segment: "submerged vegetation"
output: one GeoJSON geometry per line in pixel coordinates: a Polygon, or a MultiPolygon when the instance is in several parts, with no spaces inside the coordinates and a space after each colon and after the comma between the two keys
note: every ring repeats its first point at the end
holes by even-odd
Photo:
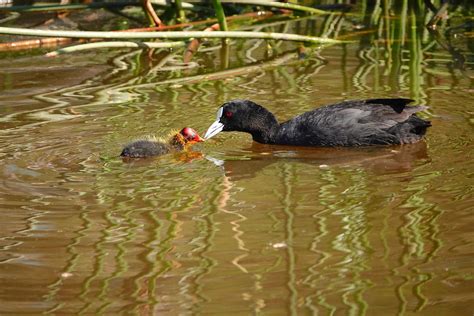
{"type": "MultiPolygon", "coordinates": [[[[284,42],[291,41],[300,42],[289,47],[294,53],[290,59],[318,56],[320,50],[330,45],[343,45],[359,40],[360,48],[359,57],[373,62],[360,69],[360,79],[365,73],[379,69],[383,65],[383,79],[388,78],[391,86],[399,84],[408,76],[412,99],[422,98],[420,86],[422,65],[431,62],[443,62],[450,65],[450,69],[472,79],[472,75],[467,71],[473,66],[473,6],[470,1],[390,0],[375,0],[353,1],[349,4],[332,1],[319,1],[315,4],[303,4],[260,0],[215,0],[210,3],[200,0],[167,2],[158,0],[139,2],[132,1],[53,4],[12,5],[0,8],[0,34],[7,34],[0,44],[0,52],[7,54],[21,50],[39,49],[50,57],[62,54],[94,49],[134,48],[151,52],[155,49],[172,51],[173,56],[181,53],[183,62],[189,66],[197,51],[221,50],[221,72],[207,73],[206,78],[219,78],[247,71],[249,66],[229,70],[229,47],[244,41],[265,40],[269,53],[274,57],[259,63],[257,67],[265,67],[265,62],[274,65],[285,53],[277,48],[284,42]],[[408,72],[402,66],[408,62],[408,72]],[[445,53],[437,52],[439,46],[445,53]]],[[[195,80],[189,74],[176,81],[195,80]]]]}
{"type": "MultiPolygon", "coordinates": [[[[238,27],[232,27],[237,30],[229,31],[226,14],[220,0],[216,0],[212,2],[217,23],[203,31],[185,30],[170,32],[170,25],[180,30],[197,24],[204,24],[209,23],[208,16],[203,20],[202,12],[209,11],[205,2],[194,4],[177,1],[173,4],[162,2],[155,2],[156,5],[169,6],[160,16],[165,16],[168,28],[151,5],[149,0],[142,2],[144,12],[155,29],[146,28],[127,30],[120,30],[123,32],[104,32],[100,31],[90,32],[81,31],[35,30],[19,28],[0,27],[0,33],[14,35],[28,35],[38,37],[84,38],[107,39],[148,39],[152,38],[173,39],[212,38],[248,38],[299,41],[313,43],[340,43],[340,41],[323,38],[293,34],[269,32],[257,32],[253,30],[240,31],[238,27]],[[198,14],[192,14],[192,22],[188,23],[184,8],[197,10],[198,14]],[[172,22],[180,23],[172,25],[172,22]]],[[[309,7],[294,4],[269,1],[240,0],[232,2],[253,7],[269,7],[273,10],[280,8],[279,13],[288,15],[289,10],[301,11],[307,14],[328,14],[328,12],[309,7]]],[[[66,5],[12,6],[3,10],[15,12],[35,12],[43,10],[49,11],[104,7],[108,9],[115,6],[119,7],[121,3],[105,3],[103,4],[81,5],[77,6],[66,5]]],[[[272,17],[273,13],[258,11],[251,15],[247,15],[246,18],[261,20],[263,16],[272,17]]],[[[9,48],[24,46],[23,43],[10,43],[9,48]]],[[[129,17],[125,12],[119,10],[114,12],[122,16],[129,17]]],[[[104,47],[104,45],[88,45],[87,48],[97,48],[104,47]]],[[[116,43],[105,47],[118,47],[122,44],[116,43]]],[[[123,43],[123,47],[130,47],[130,43],[123,43]]],[[[122,6],[135,4],[130,2],[122,5],[122,6]]],[[[243,10],[237,9],[234,13],[239,13],[243,10]]],[[[3,21],[11,21],[12,19],[8,17],[3,21]]],[[[149,48],[154,45],[144,45],[149,48]]],[[[164,45],[161,47],[170,47],[164,45]]]]}
{"type": "Polygon", "coordinates": [[[354,78],[345,78],[343,83],[361,91],[370,87],[374,93],[382,93],[390,87],[409,88],[409,97],[423,104],[426,94],[422,87],[425,72],[435,77],[463,77],[473,80],[472,70],[474,65],[473,6],[470,1],[384,0],[353,1],[349,4],[341,4],[334,1],[320,1],[306,5],[259,0],[215,1],[211,3],[195,0],[177,3],[154,0],[149,2],[101,2],[52,5],[38,4],[4,7],[0,11],[0,34],[11,34],[1,38],[0,53],[8,56],[44,53],[49,57],[87,50],[112,49],[134,49],[133,52],[123,54],[113,59],[127,62],[132,69],[137,69],[127,83],[113,87],[114,93],[121,93],[130,88],[151,88],[160,90],[160,86],[215,80],[237,76],[307,59],[315,70],[326,62],[321,51],[331,45],[340,45],[344,52],[351,43],[358,44],[358,57],[362,62],[354,78]],[[197,52],[219,52],[210,64],[195,56],[197,52]],[[443,65],[443,67],[423,67],[429,64],[443,65]],[[232,64],[232,58],[245,61],[232,64]]]}
{"type": "MultiPolygon", "coordinates": [[[[158,32],[165,33],[171,29],[181,29],[180,33],[173,37],[187,39],[206,36],[197,34],[196,27],[217,22],[217,26],[204,31],[214,31],[206,37],[238,38],[261,38],[281,40],[294,40],[312,43],[340,43],[337,38],[332,39],[322,36],[295,37],[285,32],[264,36],[251,28],[242,30],[243,24],[260,26],[275,19],[290,19],[303,15],[323,15],[329,20],[342,18],[357,22],[358,26],[352,26],[366,29],[379,28],[392,38],[402,42],[407,38],[407,30],[413,29],[414,23],[418,26],[428,23],[432,30],[437,29],[437,22],[446,27],[449,13],[456,18],[460,15],[466,18],[465,25],[466,36],[471,37],[472,21],[470,15],[471,5],[469,1],[459,1],[451,6],[452,11],[448,11],[448,4],[440,0],[432,3],[428,0],[423,1],[393,0],[383,1],[375,0],[355,1],[351,4],[325,4],[306,6],[293,3],[262,0],[213,0],[211,8],[206,1],[197,0],[172,2],[143,0],[143,2],[100,2],[79,4],[37,5],[16,5],[0,7],[0,34],[30,35],[38,37],[95,38],[120,39],[171,38],[166,35],[157,35],[158,32]],[[146,23],[143,17],[147,17],[152,28],[142,28],[128,29],[124,27],[118,30],[91,34],[81,33],[75,34],[54,30],[54,24],[51,30],[43,30],[56,20],[64,20],[72,10],[93,10],[102,9],[112,13],[121,18],[120,24],[146,23]],[[17,28],[2,27],[13,25],[24,14],[37,13],[56,12],[54,17],[36,25],[43,29],[36,32],[17,28]],[[130,31],[138,34],[117,34],[124,31],[130,31]],[[243,20],[249,21],[241,23],[232,23],[243,20]],[[139,8],[140,4],[143,10],[142,15],[139,8]],[[155,11],[157,7],[165,9],[155,11]],[[221,33],[231,31],[233,33],[221,33]],[[186,15],[185,10],[189,11],[186,15]]],[[[2,44],[2,50],[29,46],[22,42],[2,44]]]]}

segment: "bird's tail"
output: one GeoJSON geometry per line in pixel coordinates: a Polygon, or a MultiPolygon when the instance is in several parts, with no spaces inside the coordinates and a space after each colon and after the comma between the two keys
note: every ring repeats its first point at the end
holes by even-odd
{"type": "Polygon", "coordinates": [[[410,130],[411,133],[421,136],[425,135],[428,127],[432,126],[431,122],[420,118],[414,115],[407,121],[411,124],[412,128],[410,130]]]}

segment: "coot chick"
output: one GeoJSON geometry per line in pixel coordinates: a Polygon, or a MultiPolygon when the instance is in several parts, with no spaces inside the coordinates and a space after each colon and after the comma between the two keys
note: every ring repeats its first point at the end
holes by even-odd
{"type": "Polygon", "coordinates": [[[142,158],[163,155],[175,151],[181,151],[191,144],[204,141],[193,128],[185,127],[180,132],[173,135],[167,143],[152,138],[150,139],[137,140],[125,146],[120,155],[121,157],[134,158],[142,158]]]}
{"type": "Polygon", "coordinates": [[[426,110],[427,106],[406,106],[414,100],[399,98],[390,99],[374,99],[346,101],[321,107],[304,113],[294,118],[279,124],[273,114],[263,107],[249,100],[234,100],[223,104],[217,111],[217,120],[210,126],[203,139],[208,139],[223,131],[240,131],[250,133],[256,142],[268,144],[307,146],[359,146],[415,143],[421,139],[431,123],[416,116],[416,112],[426,110]]]}

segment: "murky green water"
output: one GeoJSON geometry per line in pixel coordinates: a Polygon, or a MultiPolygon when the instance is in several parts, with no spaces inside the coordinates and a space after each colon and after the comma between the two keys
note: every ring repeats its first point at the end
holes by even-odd
{"type": "MultiPolygon", "coordinates": [[[[420,26],[409,40],[399,46],[380,39],[373,32],[354,38],[354,43],[307,52],[307,57],[298,58],[294,45],[259,41],[233,42],[227,67],[220,48],[199,53],[188,66],[181,64],[182,51],[153,53],[151,60],[146,53],[119,51],[88,52],[51,59],[37,57],[1,59],[0,130],[0,314],[42,313],[61,314],[220,314],[266,314],[471,315],[474,307],[473,166],[473,53],[466,48],[467,40],[459,45],[466,59],[465,67],[457,67],[448,53],[420,26]],[[146,134],[166,135],[170,131],[189,125],[203,133],[214,118],[217,107],[225,100],[247,97],[269,108],[282,120],[317,106],[346,99],[393,96],[410,97],[431,107],[423,116],[433,121],[425,142],[401,147],[363,149],[328,149],[269,146],[252,143],[248,135],[226,132],[186,153],[126,164],[117,157],[124,143],[146,134]]],[[[350,31],[351,20],[317,19],[299,19],[287,27],[313,30],[314,34],[350,31]]]]}

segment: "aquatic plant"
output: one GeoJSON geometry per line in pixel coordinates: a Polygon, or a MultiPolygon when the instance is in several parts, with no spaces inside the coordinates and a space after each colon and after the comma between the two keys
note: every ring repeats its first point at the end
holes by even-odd
{"type": "MultiPolygon", "coordinates": [[[[198,38],[254,38],[303,41],[315,43],[337,43],[325,38],[306,37],[296,34],[266,34],[255,32],[247,32],[243,33],[236,31],[228,32],[227,19],[222,2],[230,2],[235,4],[255,6],[264,6],[274,8],[280,8],[286,10],[295,10],[309,14],[327,14],[327,12],[313,8],[296,4],[278,2],[262,0],[237,0],[229,1],[213,0],[212,4],[219,27],[218,32],[206,33],[206,36],[202,36],[194,31],[179,31],[179,33],[172,34],[161,32],[163,35],[157,33],[162,30],[164,24],[158,16],[152,5],[167,7],[174,6],[173,9],[178,23],[186,22],[186,18],[185,9],[191,9],[206,6],[206,1],[197,1],[193,4],[176,0],[172,3],[156,0],[152,1],[148,0],[144,0],[141,4],[145,13],[152,25],[158,27],[153,34],[144,31],[143,34],[112,34],[108,32],[98,33],[93,36],[97,38],[118,39],[128,38],[129,39],[160,38],[164,39],[175,38],[187,39],[198,38]]],[[[100,3],[73,5],[68,4],[64,5],[34,5],[12,6],[0,9],[0,11],[15,12],[33,12],[44,11],[73,10],[91,8],[121,8],[131,5],[139,5],[139,2],[129,2],[104,3],[100,3]]],[[[85,38],[91,38],[92,35],[85,32],[70,33],[67,31],[61,32],[50,30],[35,31],[17,28],[0,28],[0,33],[14,35],[29,35],[38,37],[85,38]]],[[[62,52],[71,51],[77,51],[85,48],[116,47],[150,47],[154,45],[120,42],[113,44],[103,44],[99,45],[91,44],[74,49],[62,50],[62,52]]],[[[5,46],[7,49],[16,45],[5,46]]],[[[50,57],[55,54],[49,54],[50,57]]]]}

